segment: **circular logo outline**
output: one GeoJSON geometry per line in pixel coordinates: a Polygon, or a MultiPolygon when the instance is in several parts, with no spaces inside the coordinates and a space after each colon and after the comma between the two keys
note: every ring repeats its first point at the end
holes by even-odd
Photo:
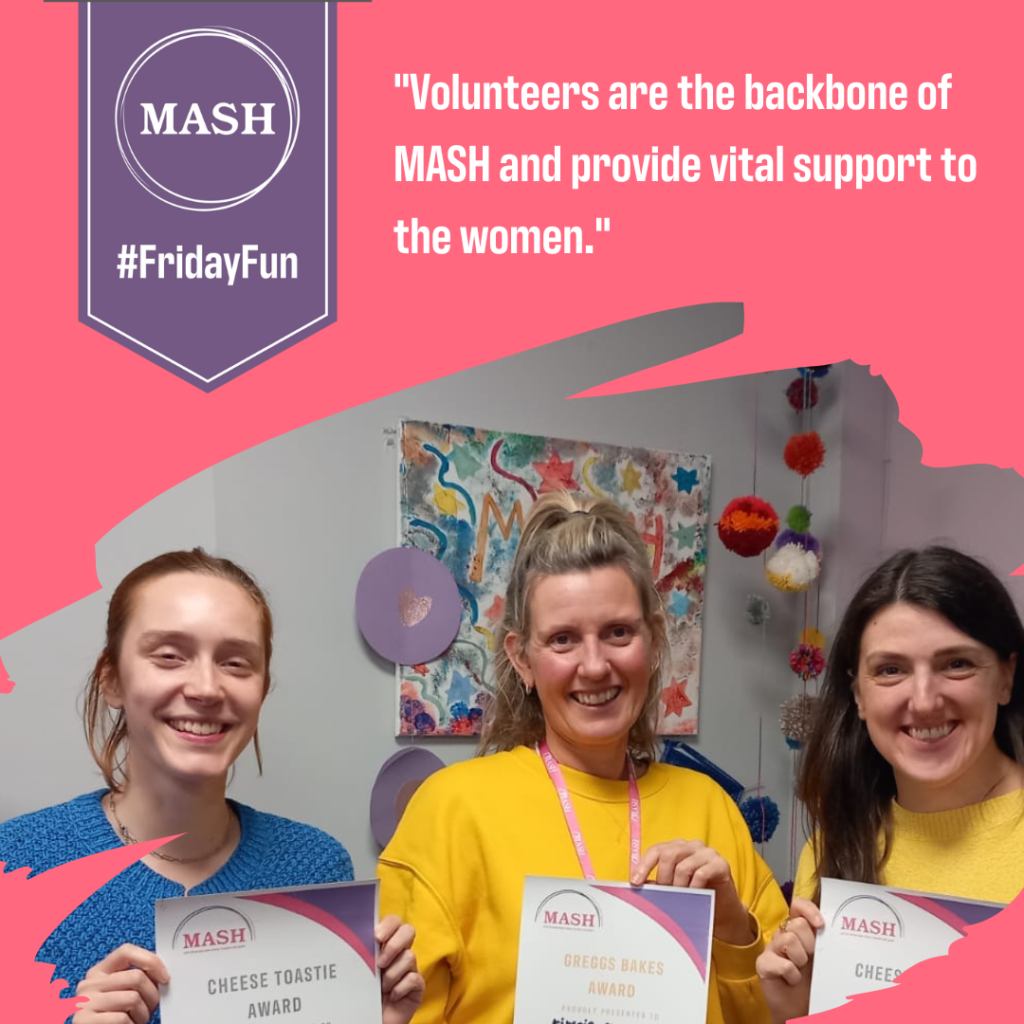
{"type": "Polygon", "coordinates": [[[298,136],[300,117],[299,99],[294,81],[287,67],[275,51],[251,34],[224,26],[209,26],[202,28],[183,30],[160,39],[137,57],[123,79],[115,103],[115,129],[119,151],[133,177],[154,197],[176,208],[198,212],[214,212],[236,206],[247,201],[266,188],[286,164],[293,150],[298,136]],[[221,38],[236,42],[258,55],[272,70],[284,92],[289,114],[289,128],[284,150],[278,165],[267,179],[249,191],[227,199],[204,200],[182,195],[164,186],[147,171],[132,149],[124,122],[126,95],[134,79],[145,64],[155,55],[175,43],[201,37],[221,38]],[[172,200],[176,199],[196,205],[183,205],[172,200]]]}

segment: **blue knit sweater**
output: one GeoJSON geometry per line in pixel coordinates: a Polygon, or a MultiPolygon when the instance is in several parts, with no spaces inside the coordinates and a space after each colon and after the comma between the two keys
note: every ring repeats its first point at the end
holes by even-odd
{"type": "MultiPolygon", "coordinates": [[[[56,965],[54,977],[66,978],[71,988],[61,994],[70,997],[89,969],[125,942],[153,950],[155,946],[154,906],[157,899],[186,895],[184,887],[159,875],[138,861],[113,878],[74,911],[55,930],[41,948],[36,960],[56,965]]],[[[241,839],[231,859],[211,878],[189,890],[189,896],[312,884],[350,881],[354,877],[350,857],[342,845],[318,829],[229,801],[241,824],[241,839]]],[[[109,823],[100,803],[107,790],[99,790],[58,805],[0,823],[0,859],[8,870],[31,866],[34,874],[98,852],[117,848],[122,842],[109,823]]],[[[159,1024],[159,1008],[149,1024],[159,1024]]]]}

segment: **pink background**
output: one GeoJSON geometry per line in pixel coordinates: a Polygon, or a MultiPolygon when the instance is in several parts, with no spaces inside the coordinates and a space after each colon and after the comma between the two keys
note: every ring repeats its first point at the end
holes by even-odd
{"type": "MultiPolygon", "coordinates": [[[[1019,291],[1019,5],[754,3],[493,2],[385,0],[339,6],[339,322],[208,396],[77,323],[77,5],[18,0],[5,10],[6,61],[7,217],[2,278],[6,297],[0,417],[3,529],[0,538],[0,637],[95,590],[94,544],[107,530],[154,495],[235,452],[341,409],[523,349],[656,310],[724,299],[746,303],[745,334],[685,360],[606,385],[605,392],[655,387],[777,367],[853,359],[883,373],[899,400],[901,421],[922,439],[924,461],[934,466],[984,462],[1018,468],[1024,459],[1015,410],[1019,331],[1010,297],[1019,291]],[[784,82],[829,73],[844,81],[903,81],[913,98],[918,83],[953,73],[949,110],[769,112],[679,110],[673,82],[695,72],[742,87],[743,75],[784,82]],[[411,91],[393,87],[396,71],[487,80],[598,82],[661,81],[670,86],[667,110],[464,113],[413,110],[411,91]],[[779,143],[794,153],[933,152],[932,181],[836,189],[827,185],[715,183],[707,156],[735,146],[772,154],[779,143]],[[571,152],[644,153],[653,145],[701,154],[704,172],[698,184],[501,184],[496,177],[501,153],[545,153],[561,145],[565,173],[571,152]],[[401,256],[394,247],[393,224],[412,217],[435,224],[578,224],[595,252],[586,256],[401,256]],[[489,184],[394,183],[394,145],[491,145],[493,169],[489,184]],[[975,155],[979,174],[973,184],[946,184],[937,155],[945,147],[975,155]],[[593,231],[598,216],[610,218],[609,234],[593,231]]],[[[1017,904],[971,936],[971,970],[910,972],[899,988],[834,1012],[850,1020],[908,1019],[902,1003],[914,996],[912,1019],[948,1019],[957,1006],[997,1021],[1011,942],[1001,938],[1022,914],[1017,904]]],[[[9,947],[0,961],[6,1001],[27,1021],[59,1020],[64,1010],[17,995],[5,973],[43,989],[23,968],[33,951],[9,947]]],[[[6,921],[30,911],[23,876],[0,879],[6,921]]]]}

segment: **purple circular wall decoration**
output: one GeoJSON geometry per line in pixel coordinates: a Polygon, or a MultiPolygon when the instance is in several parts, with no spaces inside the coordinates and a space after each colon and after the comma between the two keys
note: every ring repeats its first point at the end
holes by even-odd
{"type": "Polygon", "coordinates": [[[370,805],[371,829],[375,840],[382,849],[390,840],[412,795],[423,781],[445,765],[435,754],[421,747],[407,747],[392,755],[380,769],[372,790],[370,805]]]}
{"type": "Polygon", "coordinates": [[[356,615],[358,627],[366,642],[381,656],[401,665],[410,665],[429,661],[444,653],[456,636],[460,625],[462,606],[456,582],[448,569],[434,557],[415,547],[392,548],[373,558],[363,570],[356,589],[356,615]]]}

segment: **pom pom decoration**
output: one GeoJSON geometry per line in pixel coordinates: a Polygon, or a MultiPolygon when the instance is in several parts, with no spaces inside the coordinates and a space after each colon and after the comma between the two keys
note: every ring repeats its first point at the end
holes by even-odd
{"type": "Polygon", "coordinates": [[[787,443],[784,450],[784,461],[790,469],[802,476],[807,477],[821,467],[824,461],[825,449],[820,436],[816,430],[792,436],[787,443]]]}
{"type": "Polygon", "coordinates": [[[795,674],[805,681],[818,678],[824,670],[825,664],[824,654],[821,648],[817,646],[802,643],[792,651],[789,657],[790,666],[795,674]]]}
{"type": "Polygon", "coordinates": [[[817,366],[803,367],[797,368],[802,378],[820,378],[828,374],[832,364],[822,364],[817,366]]]}
{"type": "Polygon", "coordinates": [[[770,620],[771,614],[771,610],[769,602],[764,598],[759,595],[748,595],[746,613],[747,619],[749,623],[756,626],[761,625],[770,620]]]}
{"type": "Polygon", "coordinates": [[[800,636],[799,643],[814,646],[824,649],[826,646],[826,639],[823,633],[819,630],[813,627],[809,627],[802,632],[800,636]]]}
{"type": "Polygon", "coordinates": [[[761,797],[749,797],[743,800],[739,806],[740,811],[749,828],[754,842],[758,844],[768,842],[772,837],[780,822],[780,813],[777,804],[768,796],[761,797]]]}
{"type": "Polygon", "coordinates": [[[717,525],[719,537],[726,548],[742,557],[752,557],[761,553],[772,543],[778,531],[778,515],[770,504],[752,495],[733,499],[727,504],[717,525]]]}
{"type": "Polygon", "coordinates": [[[811,582],[820,574],[820,561],[818,555],[796,544],[787,544],[773,554],[766,564],[765,569],[767,580],[777,589],[784,592],[796,592],[808,590],[811,582]]]}
{"type": "Polygon", "coordinates": [[[806,551],[810,551],[820,558],[822,553],[819,541],[809,533],[799,533],[792,530],[785,530],[777,537],[776,546],[779,550],[787,545],[797,545],[806,551]]]}
{"type": "Polygon", "coordinates": [[[786,394],[788,400],[793,409],[798,412],[802,411],[806,408],[814,408],[818,403],[819,395],[817,386],[812,379],[808,388],[803,378],[798,378],[787,387],[786,394]],[[808,400],[805,404],[805,395],[808,400]]]}
{"type": "Polygon", "coordinates": [[[793,531],[797,533],[807,533],[811,522],[811,511],[802,505],[796,505],[789,509],[786,516],[786,524],[793,531]]]}
{"type": "Polygon", "coordinates": [[[799,749],[810,736],[813,725],[813,719],[818,703],[818,698],[805,694],[801,694],[788,700],[781,705],[780,714],[780,727],[785,737],[788,746],[792,749],[799,749]]]}

